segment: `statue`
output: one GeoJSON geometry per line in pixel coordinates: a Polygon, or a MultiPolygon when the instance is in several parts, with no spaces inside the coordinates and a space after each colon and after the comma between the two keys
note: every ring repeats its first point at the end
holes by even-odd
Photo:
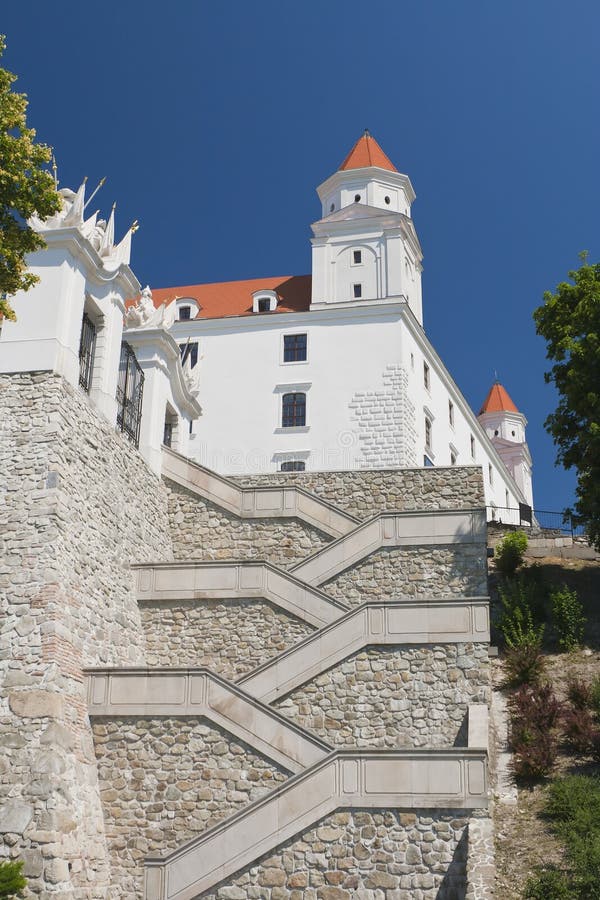
{"type": "Polygon", "coordinates": [[[125,317],[125,327],[130,328],[160,328],[169,329],[175,320],[176,311],[174,302],[168,305],[162,304],[157,308],[155,308],[150,287],[148,285],[142,290],[140,298],[136,304],[128,308],[125,317]]]}

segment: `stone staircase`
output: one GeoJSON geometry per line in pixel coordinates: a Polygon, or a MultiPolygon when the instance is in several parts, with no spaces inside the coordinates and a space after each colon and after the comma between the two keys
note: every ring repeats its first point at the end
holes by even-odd
{"type": "MultiPolygon", "coordinates": [[[[489,643],[489,614],[487,597],[420,593],[419,597],[381,597],[354,607],[326,592],[325,582],[388,550],[416,549],[419,553],[469,547],[484,560],[486,541],[485,510],[455,508],[384,512],[363,521],[296,485],[243,487],[164,448],[162,473],[167,482],[243,520],[298,520],[330,536],[330,542],[287,569],[263,559],[190,560],[134,565],[137,602],[157,605],[179,602],[208,607],[218,601],[246,603],[262,600],[311,627],[310,633],[233,681],[205,667],[99,668],[87,670],[88,710],[93,723],[143,719],[206,720],[281,768],[291,776],[200,834],[159,855],[146,852],[144,886],[146,900],[192,900],[196,897],[272,896],[268,893],[246,893],[249,865],[262,879],[261,858],[344,810],[413,811],[440,811],[439,831],[447,835],[444,811],[466,811],[447,842],[457,855],[467,832],[468,812],[487,807],[487,706],[472,701],[472,672],[482,665],[472,648],[489,643]],[[367,649],[398,655],[397,692],[408,679],[422,679],[430,694],[436,678],[448,678],[458,713],[465,716],[467,730],[457,745],[386,749],[376,742],[372,748],[336,747],[272,706],[302,686],[315,685],[327,671],[348,682],[338,700],[347,719],[369,716],[357,682],[355,701],[349,700],[356,673],[344,675],[345,660],[356,659],[356,670],[367,649]],[[421,646],[433,664],[430,672],[412,659],[421,646]]],[[[418,854],[434,872],[438,864],[434,858],[450,851],[419,844],[418,854]]],[[[446,897],[433,874],[431,892],[424,882],[423,898],[446,897]]],[[[415,716],[439,716],[439,699],[427,709],[414,709],[415,716]]],[[[380,703],[389,705],[390,687],[382,677],[380,703]]],[[[401,885],[392,868],[385,872],[390,889],[401,885]]],[[[232,655],[243,635],[229,634],[232,655]]],[[[354,896],[340,888],[337,894],[320,893],[322,898],[354,896]]],[[[292,881],[287,892],[273,895],[295,899],[292,881]]],[[[457,896],[454,882],[448,881],[448,897],[457,896]]],[[[482,887],[475,900],[489,896],[482,887]]]]}

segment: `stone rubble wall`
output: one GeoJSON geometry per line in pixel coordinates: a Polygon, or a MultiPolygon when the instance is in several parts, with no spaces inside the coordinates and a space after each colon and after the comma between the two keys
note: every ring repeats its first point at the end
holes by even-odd
{"type": "Polygon", "coordinates": [[[244,520],[172,482],[166,480],[169,496],[169,513],[175,558],[183,560],[262,559],[284,568],[288,568],[324,546],[331,541],[331,537],[294,518],[272,518],[244,520]]]}
{"type": "Polygon", "coordinates": [[[441,597],[452,596],[485,596],[487,592],[487,578],[485,560],[485,547],[471,544],[446,545],[396,548],[382,548],[319,587],[332,598],[353,606],[372,600],[395,600],[410,599],[421,596],[441,597]]]}
{"type": "Polygon", "coordinates": [[[140,610],[146,641],[147,664],[151,666],[204,666],[232,681],[257,667],[310,634],[314,629],[294,616],[265,601],[250,598],[233,600],[149,601],[140,603],[140,610]],[[235,636],[235,648],[232,650],[232,636],[235,636]]]}
{"type": "Polygon", "coordinates": [[[396,810],[357,810],[339,811],[300,835],[214,891],[202,893],[197,900],[242,900],[255,897],[265,900],[419,900],[458,900],[465,897],[468,817],[463,810],[421,810],[418,814],[396,810]]]}
{"type": "Polygon", "coordinates": [[[391,469],[281,473],[262,475],[239,476],[232,479],[242,486],[259,487],[274,485],[293,485],[302,488],[335,505],[347,513],[361,519],[368,519],[381,513],[413,510],[468,509],[485,506],[481,469],[477,467],[456,466],[444,468],[391,469]]]}
{"type": "Polygon", "coordinates": [[[113,896],[135,900],[143,896],[143,860],[147,854],[173,849],[267,793],[287,778],[289,773],[258,755],[251,748],[203,718],[158,718],[95,719],[93,730],[107,839],[111,860],[113,896]]]}
{"type": "Polygon", "coordinates": [[[467,710],[469,703],[488,703],[490,696],[490,672],[487,645],[468,643],[451,645],[427,645],[393,648],[372,646],[326,671],[274,704],[285,715],[298,724],[314,732],[333,746],[371,748],[446,747],[465,744],[465,727],[467,710]]]}
{"type": "Polygon", "coordinates": [[[132,446],[99,417],[83,393],[70,387],[61,377],[47,372],[0,376],[0,600],[2,642],[0,652],[0,855],[23,858],[31,892],[59,891],[61,897],[105,897],[110,875],[82,673],[84,666],[142,662],[144,645],[129,563],[133,560],[168,560],[172,558],[165,489],[132,446]]]}

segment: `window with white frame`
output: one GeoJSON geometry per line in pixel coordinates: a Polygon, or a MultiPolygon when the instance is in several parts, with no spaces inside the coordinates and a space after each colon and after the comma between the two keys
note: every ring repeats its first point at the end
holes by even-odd
{"type": "Polygon", "coordinates": [[[432,450],[432,423],[431,419],[425,415],[424,422],[425,446],[427,450],[432,450]]]}
{"type": "Polygon", "coordinates": [[[284,335],[283,356],[283,363],[307,361],[307,333],[294,334],[284,335]]]}
{"type": "Polygon", "coordinates": [[[454,405],[453,403],[450,399],[448,402],[448,415],[449,425],[454,428],[454,405]]]}
{"type": "Polygon", "coordinates": [[[362,251],[360,250],[353,250],[352,255],[352,265],[361,265],[362,263],[362,251]]]}
{"type": "Polygon", "coordinates": [[[430,388],[430,369],[427,363],[425,361],[423,364],[423,378],[424,386],[429,392],[430,388]]]}
{"type": "Polygon", "coordinates": [[[471,435],[470,438],[470,448],[471,458],[475,460],[475,439],[473,435],[471,435]]]}
{"type": "Polygon", "coordinates": [[[354,299],[358,299],[362,297],[362,284],[358,283],[354,283],[353,286],[353,295],[354,299]]]}
{"type": "Polygon", "coordinates": [[[306,394],[303,392],[290,392],[282,395],[282,428],[302,427],[306,425],[306,394]]]}
{"type": "Polygon", "coordinates": [[[304,472],[306,468],[306,464],[304,460],[286,460],[281,463],[280,468],[280,472],[304,472]]]}

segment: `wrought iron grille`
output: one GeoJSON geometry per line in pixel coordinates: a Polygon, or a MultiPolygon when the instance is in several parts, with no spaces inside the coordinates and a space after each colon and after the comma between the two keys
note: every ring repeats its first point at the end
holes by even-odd
{"type": "Polygon", "coordinates": [[[85,391],[89,393],[91,388],[96,342],[96,327],[86,313],[83,314],[79,353],[79,384],[85,391]]]}
{"type": "Polygon", "coordinates": [[[121,348],[118,383],[116,396],[117,402],[117,428],[127,435],[137,448],[139,443],[144,378],[144,374],[137,360],[134,352],[127,342],[123,342],[121,348]]]}

